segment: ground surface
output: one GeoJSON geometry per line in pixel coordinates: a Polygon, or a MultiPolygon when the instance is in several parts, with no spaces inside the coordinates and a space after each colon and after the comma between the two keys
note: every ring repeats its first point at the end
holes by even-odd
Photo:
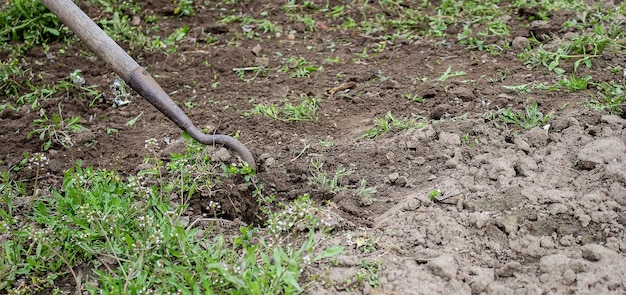
{"type": "MultiPolygon", "coordinates": [[[[460,45],[456,37],[392,41],[332,27],[338,21],[318,13],[314,32],[283,16],[280,4],[262,0],[227,6],[230,11],[259,17],[262,10],[284,29],[270,38],[240,39],[237,45],[227,41],[244,32],[240,23],[217,24],[224,11],[211,6],[196,7],[196,15],[181,20],[172,17],[160,24],[165,36],[183,23],[191,28],[175,53],[148,53],[136,48],[130,51],[200,128],[210,126],[214,132],[238,136],[254,153],[266,192],[286,201],[306,193],[321,204],[327,204],[343,220],[323,246],[344,245],[347,249],[330,265],[315,265],[306,271],[309,294],[544,294],[624,294],[626,290],[626,146],[626,119],[589,109],[584,103],[596,93],[591,89],[576,92],[535,90],[528,93],[503,88],[537,81],[554,84],[559,79],[544,67],[528,69],[516,56],[524,50],[513,46],[496,56],[460,45]],[[256,104],[281,103],[285,98],[296,99],[304,95],[321,99],[315,121],[283,122],[250,113],[256,104]],[[340,185],[357,188],[362,179],[377,190],[370,200],[348,191],[332,194],[308,185],[312,160],[321,160],[329,172],[341,165],[355,169],[340,185]],[[509,107],[519,112],[535,101],[543,114],[553,113],[546,127],[542,125],[527,131],[484,116],[509,107]],[[367,130],[374,128],[374,118],[383,118],[390,110],[395,118],[423,117],[426,127],[356,140],[367,130]],[[279,70],[292,55],[324,69],[304,78],[292,78],[279,70]],[[269,70],[246,83],[232,69],[259,66],[256,55],[269,58],[269,70]],[[347,282],[363,269],[363,260],[378,263],[377,284],[347,282]],[[466,75],[437,80],[449,67],[466,75]],[[353,87],[330,94],[332,88],[351,81],[353,87]],[[215,43],[198,42],[209,32],[219,40],[215,43]],[[440,201],[432,202],[428,195],[435,190],[441,191],[440,201]],[[407,99],[406,94],[424,98],[422,103],[407,99]],[[369,56],[360,58],[365,47],[369,56]]],[[[53,185],[79,158],[85,164],[132,174],[142,167],[145,139],[156,138],[164,148],[163,158],[177,147],[165,143],[181,138],[181,131],[145,101],[134,94],[131,104],[113,109],[108,101],[75,101],[72,91],[58,96],[67,115],[80,116],[87,130],[75,135],[72,149],[54,146],[46,154],[50,161],[44,181],[53,185]],[[134,126],[124,124],[144,112],[134,126]],[[108,134],[110,127],[120,132],[108,134]]],[[[64,44],[53,44],[53,58],[36,47],[27,54],[33,77],[46,72],[42,79],[53,82],[80,68],[87,82],[107,94],[115,74],[78,41],[61,55],[54,52],[64,44]]],[[[38,114],[23,108],[19,111],[4,110],[0,116],[2,170],[18,164],[23,154],[41,151],[41,140],[25,138],[38,114]]],[[[592,74],[595,81],[625,81],[621,74],[613,75],[606,68],[625,64],[623,55],[606,53],[580,75],[592,74]]],[[[545,43],[557,42],[566,33],[561,24],[575,16],[562,9],[551,13],[545,43]]],[[[502,42],[508,46],[514,37],[531,37],[531,22],[512,9],[507,21],[512,35],[502,42]]],[[[254,222],[253,202],[242,201],[226,210],[228,218],[254,222]]],[[[174,6],[168,1],[148,1],[145,11],[169,17],[174,6]]],[[[216,148],[216,156],[226,162],[239,162],[237,155],[216,148]]],[[[373,18],[375,10],[364,16],[354,8],[352,18],[373,18]]],[[[93,18],[99,15],[97,7],[84,7],[93,18]]],[[[222,198],[239,194],[234,186],[222,198]]],[[[26,170],[20,171],[22,180],[33,176],[26,170]]],[[[43,107],[55,111],[56,103],[43,107]]],[[[198,195],[197,204],[208,202],[198,195]]],[[[569,72],[574,63],[563,66],[569,72]]]]}

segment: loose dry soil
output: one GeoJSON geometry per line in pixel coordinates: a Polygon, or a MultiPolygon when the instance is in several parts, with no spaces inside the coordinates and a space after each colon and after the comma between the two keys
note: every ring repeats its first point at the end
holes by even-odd
{"type": "MultiPolygon", "coordinates": [[[[283,17],[281,1],[257,1],[227,7],[229,14],[247,14],[259,18],[262,10],[284,29],[282,34],[257,40],[241,39],[238,47],[223,41],[210,45],[202,42],[208,31],[221,40],[231,40],[243,31],[239,23],[217,25],[223,4],[196,7],[195,17],[172,18],[173,1],[145,1],[145,16],[152,12],[163,17],[160,34],[164,37],[185,23],[191,30],[174,54],[150,53],[137,49],[129,51],[181,105],[190,101],[196,107],[183,109],[199,127],[211,126],[217,133],[238,134],[257,159],[259,179],[269,193],[284,201],[309,193],[322,206],[328,203],[340,223],[319,248],[342,244],[346,249],[331,266],[328,262],[306,269],[309,294],[626,294],[626,146],[626,119],[590,110],[583,103],[596,93],[591,89],[577,92],[555,91],[514,92],[501,86],[534,82],[556,83],[557,76],[543,68],[528,70],[516,57],[523,50],[513,47],[496,56],[461,46],[452,31],[451,38],[389,41],[332,28],[333,20],[317,14],[317,31],[307,32],[302,24],[283,17]],[[328,194],[307,185],[311,160],[322,158],[329,172],[341,164],[357,171],[340,184],[356,188],[362,178],[378,190],[373,202],[351,193],[328,194]],[[253,103],[281,103],[283,98],[304,95],[323,98],[315,122],[280,122],[258,115],[242,116],[253,109],[253,103]],[[548,124],[527,131],[484,117],[484,113],[510,107],[517,112],[535,101],[543,114],[554,113],[548,124]],[[424,116],[431,121],[425,128],[385,134],[372,139],[356,139],[373,125],[373,119],[384,117],[389,110],[396,117],[424,116]],[[307,78],[292,78],[274,70],[292,55],[324,68],[307,78]],[[346,283],[360,268],[358,261],[380,261],[379,286],[346,283]],[[253,47],[260,45],[260,56],[269,57],[269,71],[246,84],[232,69],[256,65],[253,47]],[[385,43],[385,49],[357,63],[356,54],[385,43]],[[468,75],[437,81],[450,65],[453,71],[465,71],[468,75]],[[328,90],[346,82],[355,82],[355,88],[330,95],[328,90]],[[442,193],[440,201],[432,202],[427,195],[436,188],[442,193]],[[406,99],[405,93],[426,98],[422,104],[406,99]],[[342,63],[329,63],[326,58],[339,58],[342,63]],[[335,143],[330,147],[321,147],[320,141],[335,143]]],[[[127,175],[137,172],[145,155],[144,140],[156,137],[168,153],[178,147],[166,146],[165,139],[181,139],[181,131],[148,103],[135,94],[130,105],[113,109],[108,101],[77,101],[72,90],[55,95],[67,116],[81,116],[86,130],[77,135],[72,149],[55,146],[44,154],[50,159],[45,183],[59,186],[64,172],[80,159],[86,165],[117,170],[127,175]],[[124,124],[144,112],[134,127],[124,124]],[[121,131],[107,135],[107,128],[115,128],[121,131]]],[[[34,80],[39,74],[48,84],[67,77],[76,69],[82,69],[86,81],[108,95],[115,74],[78,41],[63,54],[56,52],[64,44],[52,44],[52,58],[37,47],[29,51],[25,60],[34,80]]],[[[25,138],[38,114],[25,107],[18,111],[5,110],[0,116],[2,170],[17,164],[25,153],[41,152],[41,141],[25,138]]],[[[621,75],[611,76],[609,66],[626,64],[624,56],[609,53],[593,60],[593,67],[581,69],[581,77],[591,73],[596,81],[624,81],[621,75]]],[[[566,11],[553,11],[545,33],[550,37],[544,43],[557,42],[565,33],[561,23],[575,16],[566,11]]],[[[513,37],[530,37],[531,23],[512,12],[507,21],[513,37]]],[[[253,203],[242,199],[240,208],[224,207],[228,217],[251,222],[253,203]]],[[[237,155],[215,147],[215,156],[225,162],[239,162],[237,155]]],[[[93,18],[100,16],[99,8],[83,4],[83,8],[93,18]]],[[[26,168],[15,176],[23,180],[34,176],[26,168]]],[[[49,112],[57,110],[57,101],[42,105],[49,112]]],[[[198,195],[191,209],[209,201],[198,195]]],[[[347,13],[359,21],[363,16],[356,10],[347,13]]],[[[238,195],[235,185],[226,194],[238,195]]]]}

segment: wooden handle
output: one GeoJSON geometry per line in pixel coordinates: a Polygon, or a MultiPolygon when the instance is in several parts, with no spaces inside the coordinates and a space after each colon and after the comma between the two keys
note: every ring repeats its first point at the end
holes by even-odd
{"type": "Polygon", "coordinates": [[[133,71],[140,67],[138,63],[132,58],[115,42],[71,0],[41,0],[44,5],[51,11],[66,25],[94,52],[110,66],[119,76],[125,80],[131,75],[133,71]]]}

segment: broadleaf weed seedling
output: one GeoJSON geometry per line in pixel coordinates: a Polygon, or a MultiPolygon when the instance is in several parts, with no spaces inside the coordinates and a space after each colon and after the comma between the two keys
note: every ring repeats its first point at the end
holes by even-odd
{"type": "Polygon", "coordinates": [[[594,110],[599,111],[606,111],[611,114],[616,114],[618,115],[622,113],[621,107],[626,103],[626,95],[624,92],[624,86],[620,84],[613,82],[607,83],[608,82],[597,83],[593,83],[596,87],[597,91],[597,96],[595,99],[591,99],[586,102],[586,106],[594,110]]]}
{"type": "Polygon", "coordinates": [[[295,105],[290,102],[288,98],[286,99],[284,104],[280,108],[274,104],[265,105],[263,104],[257,104],[251,112],[244,114],[249,116],[251,114],[266,116],[278,121],[286,122],[295,121],[295,122],[302,121],[315,121],[317,118],[316,114],[319,108],[320,98],[307,96],[303,94],[296,100],[300,100],[299,104],[295,105]]]}
{"type": "Polygon", "coordinates": [[[535,101],[533,104],[526,107],[525,112],[514,113],[510,108],[505,109],[500,111],[498,115],[498,119],[507,124],[511,124],[519,126],[525,130],[529,130],[535,127],[545,125],[552,116],[552,112],[544,116],[539,110],[538,112],[537,104],[535,101]]]}
{"type": "Polygon", "coordinates": [[[46,151],[55,143],[59,144],[66,148],[70,148],[73,144],[71,137],[71,134],[85,128],[78,123],[81,119],[80,116],[69,118],[63,118],[61,104],[60,102],[57,109],[59,109],[58,114],[53,112],[50,118],[47,116],[44,109],[40,109],[40,118],[36,119],[31,123],[38,127],[26,135],[29,140],[34,135],[38,135],[39,139],[43,141],[46,140],[43,145],[43,150],[46,151]]]}
{"type": "Polygon", "coordinates": [[[468,74],[464,71],[458,71],[452,72],[452,67],[450,64],[446,70],[437,80],[441,82],[443,82],[450,78],[460,76],[464,76],[468,74]]]}
{"type": "Polygon", "coordinates": [[[411,129],[416,129],[422,128],[428,125],[428,122],[418,121],[412,117],[411,119],[397,118],[393,116],[391,111],[388,111],[384,118],[375,118],[374,120],[375,128],[366,130],[364,134],[358,137],[358,139],[369,138],[373,138],[388,132],[397,131],[403,131],[411,129]]]}

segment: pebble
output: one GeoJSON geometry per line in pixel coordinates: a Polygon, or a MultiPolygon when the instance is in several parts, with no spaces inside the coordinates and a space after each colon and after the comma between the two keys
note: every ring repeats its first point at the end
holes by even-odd
{"type": "Polygon", "coordinates": [[[622,259],[620,254],[601,245],[597,244],[587,244],[582,246],[581,245],[582,257],[589,261],[595,262],[596,261],[618,261],[622,259]]]}
{"type": "Polygon", "coordinates": [[[523,136],[524,138],[531,146],[536,147],[544,147],[547,145],[549,136],[547,131],[540,127],[534,127],[525,134],[523,136]]]}
{"type": "Polygon", "coordinates": [[[442,132],[439,135],[439,143],[448,146],[457,146],[461,144],[460,136],[456,134],[452,133],[442,132]]]}
{"type": "Polygon", "coordinates": [[[540,270],[544,273],[551,273],[562,274],[568,266],[569,259],[566,255],[560,253],[544,256],[540,259],[539,266],[540,270]]]}
{"type": "Polygon", "coordinates": [[[622,160],[626,158],[626,146],[622,140],[616,137],[612,137],[608,138],[601,138],[588,143],[581,149],[577,155],[578,163],[577,165],[580,169],[587,170],[595,169],[596,165],[600,165],[611,162],[611,161],[620,159],[622,160]]]}
{"type": "Polygon", "coordinates": [[[220,148],[213,154],[214,158],[224,162],[228,161],[231,157],[232,156],[230,151],[225,148],[220,148]]]}
{"type": "Polygon", "coordinates": [[[435,258],[428,262],[428,266],[432,272],[436,275],[441,277],[447,280],[454,279],[456,275],[458,269],[458,265],[453,255],[449,254],[444,254],[435,258]]]}
{"type": "Polygon", "coordinates": [[[493,161],[490,168],[488,173],[488,177],[493,180],[497,180],[503,178],[510,178],[515,176],[515,172],[512,161],[508,159],[504,158],[500,158],[493,161]]]}
{"type": "Polygon", "coordinates": [[[619,204],[623,206],[626,206],[626,188],[622,185],[617,182],[615,182],[610,186],[609,191],[609,193],[613,200],[619,204]]]}
{"type": "Polygon", "coordinates": [[[549,210],[552,215],[555,215],[567,213],[567,209],[568,210],[566,205],[559,203],[554,203],[549,206],[549,210]]]}
{"type": "Polygon", "coordinates": [[[562,276],[562,280],[563,284],[568,285],[572,285],[575,281],[576,283],[576,274],[573,270],[569,269],[566,269],[563,274],[562,276]]]}
{"type": "Polygon", "coordinates": [[[515,261],[511,261],[513,262],[509,262],[499,269],[497,270],[496,274],[500,277],[512,277],[515,273],[520,271],[522,267],[520,263],[515,261]]]}
{"type": "Polygon", "coordinates": [[[395,183],[398,179],[400,176],[398,172],[394,172],[390,174],[389,173],[388,178],[391,183],[395,183]]]}
{"type": "Polygon", "coordinates": [[[509,234],[513,234],[517,232],[518,226],[518,220],[517,216],[513,215],[506,215],[496,219],[496,223],[499,227],[503,228],[505,233],[509,234]]]}
{"type": "Polygon", "coordinates": [[[519,49],[523,49],[527,48],[530,44],[528,38],[521,36],[519,36],[515,38],[514,39],[512,42],[512,46],[515,48],[519,49]]]}

